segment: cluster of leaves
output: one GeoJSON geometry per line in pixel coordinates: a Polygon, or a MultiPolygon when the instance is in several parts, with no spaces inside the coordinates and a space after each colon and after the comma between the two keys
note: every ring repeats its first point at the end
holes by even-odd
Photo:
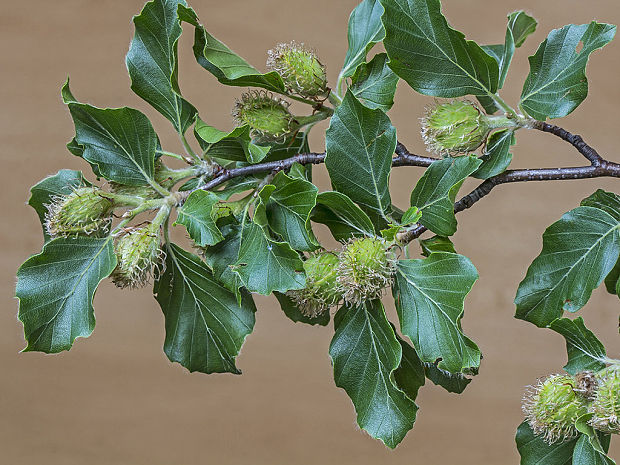
{"type": "MultiPolygon", "coordinates": [[[[396,262],[392,285],[400,331],[387,319],[381,300],[341,306],[334,316],[334,335],[329,349],[336,385],[344,389],[353,402],[360,427],[393,449],[413,426],[417,412],[416,397],[426,378],[452,392],[461,393],[480,368],[481,351],[462,331],[463,302],[479,275],[469,259],[457,253],[449,238],[458,228],[453,206],[460,186],[470,176],[487,179],[508,169],[516,130],[530,126],[532,121],[566,116],[584,100],[588,89],[584,71],[590,53],[611,41],[616,28],[607,24],[571,25],[552,31],[532,58],[517,111],[498,95],[515,51],[535,29],[537,21],[521,11],[509,15],[504,44],[480,46],[449,26],[438,0],[362,0],[349,17],[347,54],[329,103],[290,93],[278,72],[261,73],[206,30],[184,0],[151,0],[134,20],[136,30],[126,61],[134,92],[170,121],[189,152],[182,156],[163,150],[147,116],[132,108],[102,109],[77,101],[66,84],[61,91],[75,124],[76,133],[67,149],[90,164],[95,176],[128,188],[152,188],[155,198],[124,206],[124,219],[106,233],[51,238],[44,227],[44,250],[26,261],[18,272],[19,318],[24,324],[28,350],[55,352],[69,349],[77,337],[89,337],[95,324],[92,302],[97,285],[118,267],[114,244],[121,231],[143,211],[176,212],[176,220],[163,222],[163,249],[166,257],[154,282],[154,294],[165,316],[165,354],[191,371],[240,373],[234,360],[256,321],[252,293],[276,296],[285,314],[293,321],[324,326],[331,320],[328,312],[312,318],[302,313],[285,294],[305,287],[303,260],[322,248],[312,230],[312,223],[326,224],[336,241],[375,236],[401,255],[396,262]],[[388,183],[398,136],[386,113],[391,107],[399,78],[421,94],[447,98],[475,96],[489,115],[501,110],[513,122],[491,133],[482,155],[468,154],[433,161],[412,190],[410,207],[404,211],[392,204],[388,183]],[[199,118],[197,109],[182,96],[178,83],[177,43],[184,24],[194,29],[194,54],[198,63],[224,85],[257,88],[308,104],[314,114],[283,140],[267,143],[253,139],[253,128],[243,124],[229,132],[214,128],[199,118]],[[307,135],[316,120],[330,118],[325,161],[334,191],[319,192],[312,182],[311,165],[291,164],[284,170],[217,179],[223,172],[286,159],[308,152],[307,135]],[[402,235],[422,225],[436,235],[420,241],[423,256],[413,259],[402,235]],[[188,251],[168,239],[169,225],[183,225],[200,254],[188,251]],[[172,171],[163,183],[157,173],[166,156],[185,159],[191,167],[172,171]],[[185,137],[191,127],[201,150],[197,155],[185,137]],[[368,57],[371,47],[382,41],[387,52],[368,57]]],[[[563,309],[577,311],[606,276],[609,291],[620,295],[620,198],[599,190],[546,231],[542,253],[533,263],[517,294],[517,316],[566,336],[570,373],[604,364],[605,349],[581,321],[561,318],[563,309]]],[[[582,438],[553,447],[534,437],[525,423],[516,437],[525,464],[534,463],[551,448],[554,454],[604,454],[594,434],[584,426],[582,438]]],[[[80,172],[63,170],[33,186],[30,202],[44,224],[48,205],[79,186],[89,185],[80,172]]]]}

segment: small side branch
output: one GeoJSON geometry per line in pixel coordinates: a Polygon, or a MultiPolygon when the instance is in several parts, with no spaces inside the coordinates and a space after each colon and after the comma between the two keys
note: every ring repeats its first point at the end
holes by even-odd
{"type": "Polygon", "coordinates": [[[558,126],[539,121],[535,121],[532,126],[535,129],[552,134],[571,144],[580,153],[594,166],[600,165],[604,160],[595,149],[586,143],[581,136],[573,134],[558,126]]]}
{"type": "MultiPolygon", "coordinates": [[[[620,164],[601,160],[597,166],[537,169],[508,170],[496,176],[490,178],[481,183],[479,186],[456,202],[454,210],[457,213],[467,209],[489,194],[494,187],[502,184],[518,182],[583,179],[601,177],[620,177],[620,164]]],[[[399,239],[403,243],[407,243],[415,239],[427,230],[422,224],[404,233],[399,239]]]]}

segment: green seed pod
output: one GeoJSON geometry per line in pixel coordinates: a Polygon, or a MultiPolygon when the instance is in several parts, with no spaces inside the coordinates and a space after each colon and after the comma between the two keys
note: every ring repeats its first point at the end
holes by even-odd
{"type": "Polygon", "coordinates": [[[377,238],[366,238],[350,240],[339,254],[339,263],[337,269],[337,279],[339,292],[341,292],[346,303],[353,305],[358,305],[366,301],[381,297],[384,290],[392,281],[394,270],[394,256],[387,250],[383,241],[377,238]]]}
{"type": "Polygon", "coordinates": [[[315,53],[305,48],[303,44],[299,44],[293,41],[292,42],[279,44],[273,49],[268,51],[267,67],[272,71],[276,71],[282,78],[289,93],[294,93],[303,97],[312,98],[327,95],[327,77],[325,68],[318,59],[315,53]]]}
{"type": "Polygon", "coordinates": [[[551,375],[543,381],[539,381],[537,385],[532,387],[525,396],[523,402],[523,410],[531,427],[535,434],[542,436],[547,443],[551,444],[575,437],[578,432],[575,427],[575,420],[588,412],[587,399],[579,391],[576,379],[568,375],[551,375]]]}
{"type": "Polygon", "coordinates": [[[102,195],[103,191],[95,187],[81,187],[76,189],[70,195],[54,197],[52,203],[47,205],[46,228],[49,235],[53,237],[58,236],[88,235],[108,228],[111,221],[110,215],[114,204],[102,195]]]}
{"type": "Polygon", "coordinates": [[[148,283],[155,267],[161,263],[163,252],[160,247],[160,240],[159,225],[149,224],[148,226],[132,229],[117,240],[115,244],[115,251],[118,263],[111,276],[114,283],[119,287],[123,288],[128,287],[133,288],[142,287],[148,283]]]}
{"type": "Polygon", "coordinates": [[[606,433],[616,434],[620,434],[620,365],[613,365],[596,374],[598,386],[593,400],[588,411],[594,414],[590,421],[590,425],[596,429],[606,433]]]}
{"type": "Polygon", "coordinates": [[[281,140],[294,130],[294,119],[288,108],[289,104],[283,100],[275,97],[270,93],[263,91],[255,91],[253,90],[243,94],[241,100],[237,100],[233,112],[233,116],[235,120],[235,125],[240,126],[246,124],[251,128],[252,136],[259,141],[266,142],[272,142],[281,140]]]}
{"type": "Polygon", "coordinates": [[[478,148],[485,142],[491,128],[488,119],[473,102],[465,101],[454,101],[450,103],[438,104],[428,109],[425,117],[421,119],[422,123],[422,136],[429,151],[440,154],[466,152],[470,152],[478,148]]]}
{"type": "Polygon", "coordinates": [[[315,255],[307,259],[304,263],[304,270],[306,274],[306,286],[304,289],[288,291],[287,294],[296,304],[302,313],[311,318],[316,317],[329,310],[330,307],[338,303],[342,298],[337,289],[336,276],[336,268],[339,260],[335,254],[327,252],[315,255]]]}

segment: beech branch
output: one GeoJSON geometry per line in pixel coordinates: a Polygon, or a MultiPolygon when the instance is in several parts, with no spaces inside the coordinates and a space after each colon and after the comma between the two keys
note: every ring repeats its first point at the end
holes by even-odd
{"type": "MultiPolygon", "coordinates": [[[[527,169],[507,170],[500,174],[486,179],[473,190],[455,203],[454,210],[457,213],[469,208],[489,194],[494,187],[503,184],[519,182],[583,179],[601,177],[620,177],[620,164],[606,160],[592,147],[585,142],[581,136],[573,134],[560,127],[543,122],[536,121],[532,126],[533,129],[552,134],[569,143],[591,163],[587,166],[556,168],[527,169]]],[[[283,160],[262,163],[229,169],[216,167],[213,178],[199,188],[203,190],[210,190],[235,177],[246,176],[263,172],[276,172],[291,168],[295,162],[303,165],[324,163],[326,154],[312,152],[299,154],[283,160]]],[[[392,162],[393,167],[408,166],[429,167],[437,158],[410,153],[402,143],[398,142],[395,151],[395,155],[392,162]]],[[[403,243],[407,243],[418,237],[428,229],[419,223],[417,226],[399,235],[399,240],[403,243]]],[[[182,200],[186,199],[190,192],[186,192],[182,200]]]]}

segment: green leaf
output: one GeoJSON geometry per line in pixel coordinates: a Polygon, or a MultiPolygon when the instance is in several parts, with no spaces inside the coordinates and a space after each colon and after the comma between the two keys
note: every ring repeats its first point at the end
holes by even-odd
{"type": "Polygon", "coordinates": [[[517,11],[508,15],[508,19],[509,19],[507,32],[510,31],[513,37],[515,47],[521,47],[529,35],[535,32],[538,23],[536,19],[528,15],[522,11],[517,11]]]}
{"type": "Polygon", "coordinates": [[[616,194],[599,189],[594,193],[580,202],[580,206],[588,206],[600,209],[611,215],[616,221],[620,222],[620,197],[616,194]]]}
{"type": "Polygon", "coordinates": [[[609,458],[605,453],[598,450],[593,446],[590,438],[585,434],[580,436],[574,448],[572,465],[615,465],[615,461],[609,458]]]}
{"type": "Polygon", "coordinates": [[[83,177],[82,172],[73,170],[64,169],[55,174],[45,178],[31,188],[31,195],[27,203],[36,211],[41,223],[45,242],[48,242],[51,238],[48,234],[45,225],[48,210],[47,205],[51,204],[55,197],[70,194],[75,188],[92,185],[83,177]]]}
{"type": "Polygon", "coordinates": [[[211,269],[216,280],[220,282],[229,290],[234,293],[240,298],[239,290],[243,285],[240,277],[231,267],[237,260],[239,253],[241,238],[241,226],[233,224],[221,228],[224,238],[224,240],[204,250],[205,261],[211,269]]]}
{"type": "Polygon", "coordinates": [[[495,58],[499,66],[499,83],[498,88],[502,88],[503,86],[516,48],[520,47],[529,35],[536,31],[537,21],[533,18],[522,11],[517,11],[508,15],[508,21],[504,44],[485,46],[482,47],[487,53],[495,58]]]}
{"type": "Polygon", "coordinates": [[[541,436],[536,436],[527,422],[525,421],[517,428],[516,438],[517,448],[521,457],[521,465],[571,465],[573,456],[573,451],[577,442],[577,438],[566,441],[550,445],[546,443],[541,436]]]}
{"type": "Polygon", "coordinates": [[[384,11],[379,0],[363,0],[352,12],[349,18],[348,27],[348,48],[343,67],[340,73],[340,78],[349,77],[354,74],[358,66],[365,62],[368,51],[377,43],[383,40],[385,36],[385,31],[381,22],[381,17],[384,11]]]}
{"type": "Polygon", "coordinates": [[[326,165],[334,189],[347,195],[367,212],[376,226],[382,227],[388,221],[387,216],[390,212],[391,202],[389,188],[389,179],[393,155],[396,145],[396,131],[383,111],[368,109],[359,102],[349,90],[342,103],[336,110],[326,133],[326,165]]]}
{"type": "Polygon", "coordinates": [[[438,368],[436,364],[425,363],[424,366],[425,374],[428,379],[436,385],[440,386],[448,392],[452,393],[461,394],[472,380],[466,377],[461,373],[451,373],[448,371],[438,368]]]}
{"type": "Polygon", "coordinates": [[[449,238],[441,236],[434,236],[427,239],[419,240],[422,250],[422,254],[426,257],[430,256],[431,253],[436,252],[447,252],[456,253],[454,245],[449,238]]]}
{"type": "Polygon", "coordinates": [[[182,134],[191,126],[197,113],[197,109],[181,97],[178,81],[178,55],[177,51],[178,41],[182,31],[177,11],[178,5],[187,6],[185,0],[152,0],[145,5],[139,16],[134,16],[135,34],[126,57],[126,63],[132,83],[131,87],[134,92],[149,103],[170,121],[178,132],[182,134]]]}
{"type": "Polygon", "coordinates": [[[354,96],[360,100],[367,107],[373,109],[380,109],[387,112],[394,104],[394,96],[399,78],[394,73],[389,67],[387,63],[387,56],[384,52],[376,55],[369,63],[364,63],[360,65],[352,78],[352,83],[350,89],[354,96]]]}
{"type": "Polygon", "coordinates": [[[400,365],[402,357],[402,349],[386,316],[381,302],[377,300],[366,303],[366,307],[341,307],[334,319],[335,333],[330,345],[329,353],[332,360],[336,385],[344,389],[351,399],[355,407],[358,425],[373,437],[379,439],[391,448],[395,448],[413,426],[416,417],[417,407],[413,401],[394,384],[394,372],[400,365]]]}
{"type": "Polygon", "coordinates": [[[69,151],[74,155],[79,157],[83,157],[84,147],[78,144],[74,136],[71,140],[66,146],[69,151]]]}
{"type": "Polygon", "coordinates": [[[588,413],[578,418],[575,424],[576,429],[582,433],[578,440],[574,450],[572,465],[615,465],[615,462],[606,455],[609,448],[610,435],[597,432],[589,423],[594,413],[588,413]]]}
{"type": "Polygon", "coordinates": [[[190,194],[183,206],[178,209],[178,217],[174,225],[181,224],[185,226],[190,237],[200,246],[214,245],[224,239],[212,216],[213,207],[220,199],[215,194],[201,190],[197,190],[190,194]]]}
{"type": "Polygon", "coordinates": [[[313,318],[303,314],[290,298],[284,294],[277,292],[273,292],[278,301],[283,311],[288,318],[294,322],[299,322],[312,325],[326,326],[330,320],[330,316],[329,312],[325,312],[313,318]]]}
{"type": "Polygon", "coordinates": [[[250,128],[246,125],[237,127],[230,132],[221,131],[213,127],[208,125],[198,118],[194,130],[197,139],[203,151],[204,155],[213,158],[218,158],[223,160],[248,162],[255,163],[262,161],[270,150],[270,146],[264,146],[253,144],[250,134],[250,128]]]}
{"type": "Polygon", "coordinates": [[[606,288],[609,293],[617,295],[620,297],[620,258],[615,266],[605,279],[605,284],[606,288]]]}
{"type": "MultiPolygon", "coordinates": [[[[599,189],[594,193],[585,199],[581,203],[582,206],[591,206],[605,211],[620,222],[620,197],[616,194],[599,189]]],[[[620,259],[605,279],[605,285],[608,292],[620,296],[620,261],[620,259]]]]}
{"type": "Polygon", "coordinates": [[[352,237],[363,236],[375,236],[375,231],[372,222],[368,216],[346,195],[335,191],[326,191],[318,194],[317,199],[317,204],[311,215],[313,221],[327,225],[335,239],[339,241],[346,241],[352,237]]]}
{"type": "Polygon", "coordinates": [[[92,302],[97,287],[102,280],[111,274],[117,264],[112,238],[102,238],[79,237],[75,238],[56,238],[46,243],[41,253],[28,259],[18,270],[16,295],[20,302],[18,318],[24,325],[24,330],[27,346],[23,351],[40,351],[48,353],[56,353],[70,348],[77,337],[89,337],[95,327],[95,320],[92,302]]]}
{"type": "Polygon", "coordinates": [[[574,312],[582,308],[588,300],[593,290],[598,287],[614,266],[620,254],[620,242],[618,232],[620,223],[605,211],[587,206],[580,206],[563,215],[561,219],[550,226],[543,235],[543,246],[541,254],[531,264],[524,279],[519,286],[515,300],[517,318],[531,322],[540,327],[544,327],[561,316],[563,310],[574,312]]]}
{"type": "Polygon", "coordinates": [[[553,321],[548,327],[563,336],[566,340],[568,358],[568,362],[563,368],[569,373],[574,375],[579,372],[587,370],[598,371],[605,368],[606,352],[604,346],[590,330],[586,328],[582,318],[578,317],[574,321],[567,318],[560,318],[553,321]]]}
{"type": "Polygon", "coordinates": [[[146,116],[137,110],[126,107],[114,109],[100,109],[87,104],[77,102],[71,93],[68,79],[62,89],[62,96],[69,109],[76,128],[75,142],[83,147],[83,158],[91,164],[96,175],[126,185],[145,185],[153,182],[155,158],[155,151],[158,145],[158,138],[151,124],[146,116]]]}
{"type": "Polygon", "coordinates": [[[440,0],[381,0],[385,11],[382,19],[386,32],[384,43],[390,62],[391,69],[414,89],[421,94],[448,98],[469,95],[492,95],[497,91],[499,79],[499,69],[496,60],[490,56],[475,42],[466,40],[462,33],[451,28],[442,14],[440,0]]]}
{"type": "Polygon", "coordinates": [[[402,333],[409,337],[422,361],[426,363],[437,363],[438,368],[454,373],[476,373],[480,363],[480,352],[476,344],[463,334],[460,322],[463,314],[464,300],[478,278],[478,274],[474,266],[468,258],[457,254],[445,252],[434,252],[426,259],[399,260],[393,290],[402,333]]]}
{"type": "Polygon", "coordinates": [[[500,174],[506,170],[510,164],[513,156],[509,149],[517,142],[513,130],[507,129],[494,132],[489,138],[484,154],[481,158],[482,162],[480,166],[473,174],[474,177],[481,179],[487,179],[493,176],[500,174]]]}
{"type": "Polygon", "coordinates": [[[412,206],[405,211],[400,221],[402,225],[408,225],[416,223],[421,219],[422,213],[416,206],[412,206]]]}
{"type": "Polygon", "coordinates": [[[547,118],[559,118],[568,115],[586,98],[588,91],[588,84],[585,71],[590,54],[594,51],[601,48],[612,40],[616,31],[616,26],[592,21],[590,24],[576,25],[571,24],[551,31],[546,40],[541,43],[535,55],[529,57],[530,67],[530,72],[524,84],[522,92],[520,105],[528,114],[537,119],[543,121],[547,118]]]}
{"type": "Polygon", "coordinates": [[[252,332],[255,321],[255,307],[251,297],[243,292],[240,304],[233,294],[216,281],[212,273],[199,258],[174,244],[170,244],[167,253],[165,269],[155,284],[154,291],[157,300],[161,307],[165,317],[166,338],[164,344],[164,351],[171,361],[179,363],[191,372],[216,373],[228,372],[236,374],[241,374],[235,364],[235,358],[239,352],[247,335],[252,332]]]}
{"type": "Polygon", "coordinates": [[[437,160],[431,164],[417,183],[411,194],[411,206],[417,206],[424,214],[419,222],[438,235],[445,236],[453,235],[456,231],[457,223],[454,211],[454,202],[459,189],[464,180],[474,172],[483,162],[471,155],[437,160]]]}
{"type": "Polygon", "coordinates": [[[319,245],[311,229],[309,216],[316,203],[318,189],[310,182],[301,179],[288,177],[285,172],[279,172],[271,182],[275,188],[269,197],[264,207],[267,220],[270,228],[285,240],[293,249],[307,251],[315,250],[319,245]]]}
{"type": "Polygon", "coordinates": [[[240,241],[238,258],[232,269],[237,272],[243,283],[248,290],[264,295],[268,295],[275,291],[283,293],[289,290],[305,288],[305,276],[303,272],[303,264],[298,255],[287,243],[274,241],[266,237],[265,233],[259,225],[252,223],[245,226],[240,241]]]}
{"type": "Polygon", "coordinates": [[[274,71],[263,74],[206,31],[204,27],[198,22],[195,16],[185,15],[181,18],[195,26],[195,33],[193,51],[197,62],[217,78],[220,83],[231,86],[250,87],[260,87],[276,93],[285,93],[285,87],[279,74],[274,71]]]}
{"type": "Polygon", "coordinates": [[[392,325],[392,328],[397,339],[401,346],[402,353],[401,362],[397,369],[394,372],[394,381],[396,386],[401,390],[414,402],[417,397],[418,391],[425,383],[425,369],[414,348],[404,340],[399,337],[392,325]]]}

